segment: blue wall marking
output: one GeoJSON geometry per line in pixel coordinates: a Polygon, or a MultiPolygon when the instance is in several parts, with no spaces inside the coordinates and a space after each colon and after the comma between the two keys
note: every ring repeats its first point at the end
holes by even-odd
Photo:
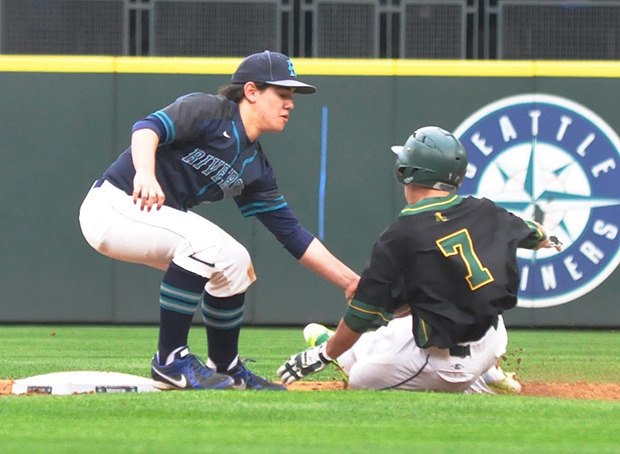
{"type": "Polygon", "coordinates": [[[320,240],[324,240],[324,226],[326,181],[327,151],[328,118],[328,106],[322,106],[321,131],[321,143],[320,166],[319,188],[318,207],[318,236],[320,240]]]}

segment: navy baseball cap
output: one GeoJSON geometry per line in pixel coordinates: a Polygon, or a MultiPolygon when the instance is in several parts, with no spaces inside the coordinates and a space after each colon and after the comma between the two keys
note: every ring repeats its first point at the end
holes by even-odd
{"type": "Polygon", "coordinates": [[[266,50],[264,52],[253,54],[245,58],[238,67],[231,79],[231,84],[237,84],[242,85],[250,81],[283,87],[294,88],[296,93],[305,94],[312,94],[316,92],[316,87],[299,81],[290,58],[283,54],[266,50]]]}

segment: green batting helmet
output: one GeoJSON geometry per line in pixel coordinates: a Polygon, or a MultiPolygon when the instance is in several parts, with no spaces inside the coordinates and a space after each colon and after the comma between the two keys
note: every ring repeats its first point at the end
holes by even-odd
{"type": "Polygon", "coordinates": [[[462,182],[468,163],[466,153],[460,141],[449,132],[434,126],[429,126],[418,129],[409,137],[404,146],[392,146],[392,151],[397,155],[394,174],[397,181],[403,184],[415,184],[431,188],[452,192],[456,191],[462,182]]]}

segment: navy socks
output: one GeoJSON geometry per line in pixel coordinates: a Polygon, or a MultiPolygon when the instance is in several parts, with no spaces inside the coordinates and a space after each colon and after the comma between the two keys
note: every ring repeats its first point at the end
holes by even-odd
{"type": "Polygon", "coordinates": [[[177,349],[188,344],[188,337],[194,314],[198,305],[202,300],[202,312],[207,334],[209,365],[220,371],[226,371],[235,361],[238,355],[238,343],[242,320],[245,293],[221,298],[213,296],[203,291],[208,279],[186,270],[172,262],[162,281],[160,289],[160,323],[158,347],[158,359],[161,365],[165,364],[173,352],[177,349]]]}
{"type": "Polygon", "coordinates": [[[238,343],[242,320],[245,293],[222,298],[215,297],[205,292],[202,306],[203,318],[207,332],[208,350],[208,363],[211,367],[215,366],[218,372],[223,372],[230,368],[237,357],[238,353],[238,343]]]}
{"type": "Polygon", "coordinates": [[[171,263],[163,279],[160,289],[160,324],[158,348],[158,357],[160,364],[165,364],[169,355],[176,349],[187,344],[189,331],[195,311],[202,298],[208,279],[193,273],[171,263]]]}

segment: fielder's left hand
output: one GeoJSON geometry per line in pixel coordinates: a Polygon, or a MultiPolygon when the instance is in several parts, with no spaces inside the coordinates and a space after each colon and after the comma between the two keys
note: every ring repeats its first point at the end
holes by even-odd
{"type": "Polygon", "coordinates": [[[326,342],[317,347],[312,347],[305,350],[292,356],[279,368],[277,372],[284,384],[288,385],[309,375],[323,370],[332,360],[325,352],[326,342]]]}

